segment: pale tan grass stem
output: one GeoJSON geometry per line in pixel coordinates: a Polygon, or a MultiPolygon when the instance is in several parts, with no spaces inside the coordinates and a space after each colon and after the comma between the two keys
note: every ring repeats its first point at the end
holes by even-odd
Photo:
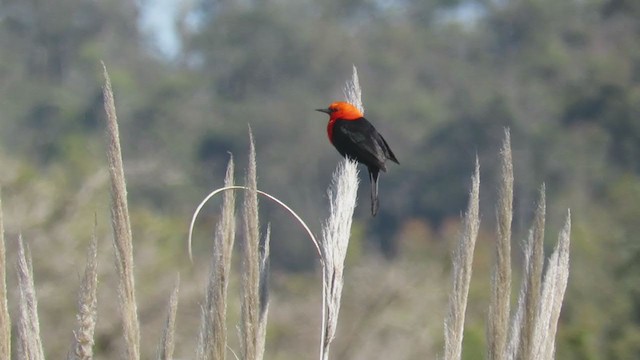
{"type": "Polygon", "coordinates": [[[176,278],[175,284],[169,300],[169,304],[162,335],[158,348],[157,359],[160,360],[172,360],[175,346],[175,323],[178,304],[178,300],[180,281],[179,273],[176,278]]]}
{"type": "Polygon", "coordinates": [[[571,218],[570,211],[568,211],[565,223],[559,235],[558,241],[554,250],[550,257],[545,275],[542,283],[541,300],[537,315],[536,324],[534,331],[533,338],[534,359],[550,360],[554,358],[555,352],[555,340],[558,321],[569,274],[569,253],[571,222],[571,218]]]}
{"type": "Polygon", "coordinates": [[[269,308],[269,263],[271,228],[270,224],[268,224],[265,235],[260,245],[259,282],[259,295],[260,309],[257,339],[257,359],[264,359],[266,340],[267,323],[269,308]]]}
{"type": "Polygon", "coordinates": [[[495,263],[491,282],[492,288],[488,316],[488,332],[487,336],[488,350],[488,358],[494,360],[504,359],[506,355],[509,327],[511,284],[511,230],[513,202],[513,185],[514,179],[509,129],[505,129],[505,136],[501,151],[501,182],[500,186],[497,213],[497,239],[495,257],[495,263]]]}
{"type": "Polygon", "coordinates": [[[17,268],[18,276],[18,284],[20,296],[19,303],[20,314],[18,324],[17,354],[20,359],[39,360],[44,360],[44,353],[41,340],[39,326],[39,321],[37,311],[37,301],[34,284],[32,263],[31,256],[28,249],[24,246],[21,234],[18,240],[18,264],[17,268]]]}
{"type": "Polygon", "coordinates": [[[98,276],[96,224],[94,222],[94,228],[92,237],[87,256],[87,261],[78,299],[77,327],[73,333],[74,337],[71,349],[68,355],[68,360],[89,360],[93,358],[94,333],[97,319],[97,298],[98,276]]]}
{"type": "Polygon", "coordinates": [[[2,204],[2,194],[0,188],[0,359],[9,359],[11,352],[11,321],[8,309],[6,279],[6,254],[3,217],[2,204]]]}
{"type": "Polygon", "coordinates": [[[321,360],[329,359],[330,346],[334,338],[337,327],[344,277],[344,263],[349,243],[353,214],[356,204],[358,186],[359,182],[358,177],[357,162],[345,158],[339,164],[333,176],[332,183],[328,190],[328,195],[330,202],[330,212],[328,220],[323,224],[321,247],[324,261],[323,278],[323,291],[326,306],[324,334],[321,351],[321,360]]]}
{"type": "MultiPolygon", "coordinates": [[[[323,279],[322,285],[323,303],[320,349],[320,360],[328,360],[331,343],[333,342],[337,328],[344,278],[344,263],[348,247],[353,216],[356,204],[359,183],[357,166],[357,162],[345,158],[338,165],[332,176],[332,182],[328,190],[328,196],[330,203],[330,211],[329,216],[322,228],[322,240],[320,244],[323,279]]],[[[352,77],[345,84],[343,90],[346,101],[357,107],[364,115],[364,108],[362,100],[362,94],[356,66],[352,66],[352,77]]]]}
{"type": "Polygon", "coordinates": [[[259,352],[258,345],[260,314],[260,252],[259,248],[260,242],[258,210],[256,165],[254,140],[250,128],[249,130],[250,148],[248,169],[246,177],[246,186],[249,190],[245,192],[243,211],[244,235],[242,269],[242,303],[240,333],[241,339],[242,358],[248,360],[259,360],[259,352]]]}
{"type": "Polygon", "coordinates": [[[116,264],[120,279],[118,288],[123,326],[123,333],[126,344],[126,359],[131,360],[138,360],[140,356],[140,328],[138,319],[135,292],[132,236],[127,201],[127,193],[122,158],[115,104],[110,79],[105,65],[102,61],[103,73],[105,81],[103,88],[104,104],[107,117],[107,125],[106,129],[108,144],[107,153],[111,183],[111,193],[112,203],[111,208],[116,264]]]}
{"type": "Polygon", "coordinates": [[[528,249],[525,262],[526,266],[524,282],[526,291],[524,299],[524,311],[522,320],[520,342],[519,348],[520,358],[524,360],[535,360],[534,356],[533,339],[536,317],[536,311],[540,302],[542,274],[544,263],[544,245],[546,202],[545,185],[543,184],[541,188],[538,203],[535,214],[534,221],[530,234],[529,244],[525,247],[528,249]]]}
{"type": "Polygon", "coordinates": [[[343,92],[347,101],[359,109],[362,114],[364,114],[364,108],[362,100],[362,93],[359,81],[357,69],[355,65],[353,65],[352,70],[352,78],[347,81],[343,89],[343,92]]]}
{"type": "MultiPolygon", "coordinates": [[[[233,246],[235,241],[235,192],[229,191],[224,193],[223,204],[221,210],[222,215],[215,232],[213,253],[204,305],[202,309],[201,325],[198,339],[197,354],[197,359],[224,359],[227,346],[227,331],[226,322],[227,300],[227,291],[230,273],[233,246]]],[[[230,157],[224,182],[224,186],[233,186],[234,172],[234,166],[233,157],[230,157]]]]}
{"type": "Polygon", "coordinates": [[[464,217],[463,231],[453,254],[453,280],[452,288],[449,294],[449,302],[448,311],[445,320],[445,328],[444,335],[445,339],[444,360],[457,360],[461,358],[466,307],[471,276],[473,256],[480,223],[479,214],[479,187],[480,181],[479,162],[476,157],[475,169],[472,179],[468,208],[464,217]]]}

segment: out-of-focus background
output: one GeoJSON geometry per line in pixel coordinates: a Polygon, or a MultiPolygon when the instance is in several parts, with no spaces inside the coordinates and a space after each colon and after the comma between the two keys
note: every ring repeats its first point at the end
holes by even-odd
{"type": "MultiPolygon", "coordinates": [[[[75,299],[96,214],[100,249],[100,281],[96,351],[99,359],[119,358],[122,347],[115,290],[105,149],[100,60],[105,62],[114,84],[133,227],[137,288],[145,358],[153,355],[172,284],[179,270],[182,281],[177,327],[177,357],[192,358],[218,203],[208,206],[196,229],[194,265],[186,257],[186,234],[192,210],[206,193],[222,183],[229,151],[236,157],[238,181],[242,181],[250,124],[256,140],[259,188],[289,203],[317,233],[328,212],[326,190],[339,156],[326,139],[326,115],[312,111],[343,98],[342,87],[356,64],[360,77],[366,114],[387,140],[401,162],[380,177],[381,211],[374,219],[369,214],[368,180],[364,172],[347,264],[345,293],[334,355],[336,359],[415,358],[434,357],[440,349],[449,278],[449,254],[458,231],[476,153],[480,158],[482,229],[476,252],[464,347],[465,359],[482,359],[494,236],[499,149],[505,126],[511,129],[515,168],[514,267],[520,265],[520,242],[526,238],[539,187],[546,182],[548,209],[546,251],[550,252],[567,208],[572,208],[571,274],[559,326],[557,349],[558,359],[633,359],[640,352],[640,112],[640,3],[634,0],[384,0],[283,0],[101,1],[79,0],[7,0],[0,3],[0,177],[8,253],[10,307],[15,319],[15,242],[20,232],[31,249],[45,351],[52,359],[64,356],[72,339],[75,299]]],[[[267,359],[315,358],[319,335],[320,281],[314,248],[297,225],[279,209],[263,201],[261,219],[272,224],[272,300],[267,341],[267,359]]]]}

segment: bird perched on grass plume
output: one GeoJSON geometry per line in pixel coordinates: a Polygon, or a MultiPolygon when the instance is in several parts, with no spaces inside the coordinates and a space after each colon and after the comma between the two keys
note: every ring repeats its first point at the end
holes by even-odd
{"type": "Polygon", "coordinates": [[[378,196],[378,179],[380,171],[386,172],[385,160],[390,160],[399,164],[398,160],[383,137],[368,120],[364,118],[362,112],[353,105],[347,102],[334,102],[327,108],[315,110],[326,113],[330,116],[327,128],[327,132],[329,140],[341,155],[354,160],[367,166],[371,183],[371,210],[373,217],[377,214],[379,205],[378,196]]]}

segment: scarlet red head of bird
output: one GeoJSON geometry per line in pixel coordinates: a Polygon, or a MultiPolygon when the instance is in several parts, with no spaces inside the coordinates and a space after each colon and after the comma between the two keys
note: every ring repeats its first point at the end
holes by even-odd
{"type": "Polygon", "coordinates": [[[317,109],[315,110],[329,114],[331,120],[339,119],[346,120],[354,120],[363,117],[363,114],[353,105],[347,102],[339,101],[331,104],[328,108],[322,109],[317,109]]]}

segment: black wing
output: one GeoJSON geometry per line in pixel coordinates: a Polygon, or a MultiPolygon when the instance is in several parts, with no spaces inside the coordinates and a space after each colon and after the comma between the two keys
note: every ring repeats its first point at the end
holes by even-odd
{"type": "Polygon", "coordinates": [[[354,120],[337,120],[333,129],[333,143],[336,148],[343,156],[352,158],[366,165],[369,169],[386,171],[385,160],[389,159],[393,161],[398,162],[395,156],[384,139],[369,121],[364,118],[354,120]]]}

